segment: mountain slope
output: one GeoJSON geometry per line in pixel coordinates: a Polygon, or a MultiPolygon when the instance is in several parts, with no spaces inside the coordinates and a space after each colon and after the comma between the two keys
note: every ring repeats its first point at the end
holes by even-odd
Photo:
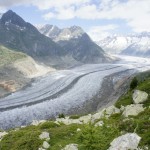
{"type": "Polygon", "coordinates": [[[58,27],[50,25],[45,25],[45,26],[38,28],[41,33],[49,37],[59,44],[60,46],[64,48],[67,54],[67,55],[71,56],[76,60],[85,63],[99,63],[112,61],[112,58],[103,51],[102,48],[95,44],[90,38],[83,30],[82,28],[77,26],[73,26],[69,28],[59,29],[58,27]]]}
{"type": "Polygon", "coordinates": [[[43,75],[51,71],[55,71],[52,68],[37,64],[32,58],[25,54],[21,52],[17,52],[13,50],[0,45],[0,97],[5,95],[16,91],[29,84],[30,84],[31,80],[31,78],[43,75]]]}
{"type": "Polygon", "coordinates": [[[119,53],[129,55],[149,57],[150,55],[150,33],[148,32],[144,32],[137,34],[133,34],[125,36],[116,35],[107,37],[103,40],[96,42],[100,45],[101,45],[104,50],[108,52],[117,54],[119,53]]]}
{"type": "Polygon", "coordinates": [[[24,54],[19,52],[13,52],[13,51],[8,49],[5,47],[0,45],[0,67],[1,67],[8,64],[12,63],[19,59],[22,59],[28,57],[24,54]]]}
{"type": "Polygon", "coordinates": [[[3,14],[1,19],[0,20],[0,35],[4,35],[2,36],[0,36],[0,44],[4,45],[7,47],[22,51],[23,52],[35,58],[39,58],[45,60],[45,57],[53,58],[60,59],[60,57],[64,56],[64,51],[59,45],[54,42],[49,38],[41,34],[34,26],[29,23],[25,22],[22,18],[12,11],[10,9],[9,11],[3,14]]]}

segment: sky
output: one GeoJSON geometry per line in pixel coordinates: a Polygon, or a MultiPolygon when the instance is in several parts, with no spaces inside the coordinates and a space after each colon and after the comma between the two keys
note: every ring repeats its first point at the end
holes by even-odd
{"type": "Polygon", "coordinates": [[[75,25],[80,26],[90,35],[93,40],[97,41],[103,38],[112,34],[120,34],[126,35],[130,33],[134,33],[145,32],[145,31],[150,32],[150,0],[0,0],[0,12],[3,13],[10,9],[17,13],[19,15],[26,21],[32,23],[33,25],[37,25],[50,24],[55,25],[61,28],[68,27],[75,25]]]}

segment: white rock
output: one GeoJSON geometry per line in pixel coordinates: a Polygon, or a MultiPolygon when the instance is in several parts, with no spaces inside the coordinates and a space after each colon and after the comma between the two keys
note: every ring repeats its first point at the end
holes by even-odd
{"type": "Polygon", "coordinates": [[[141,139],[141,137],[140,137],[135,133],[128,133],[126,134],[121,136],[113,140],[110,145],[112,146],[107,150],[130,150],[128,149],[133,150],[137,149],[139,143],[141,139]]]}
{"type": "Polygon", "coordinates": [[[8,134],[8,133],[4,131],[5,132],[0,132],[0,142],[4,136],[8,134]]]}
{"type": "Polygon", "coordinates": [[[66,147],[61,150],[78,150],[78,145],[76,144],[68,144],[70,145],[66,145],[66,147]]]}
{"type": "Polygon", "coordinates": [[[46,122],[46,120],[33,120],[31,124],[31,125],[38,126],[38,125],[46,122]]]}
{"type": "Polygon", "coordinates": [[[138,90],[135,90],[132,96],[133,100],[134,103],[137,104],[142,103],[146,101],[148,97],[148,94],[146,92],[138,90]]]}
{"type": "Polygon", "coordinates": [[[50,140],[50,137],[48,132],[42,132],[39,136],[39,137],[41,140],[46,139],[46,141],[50,140]]]}
{"type": "Polygon", "coordinates": [[[144,111],[143,104],[132,104],[130,105],[129,105],[124,108],[123,115],[124,117],[128,117],[129,115],[136,116],[141,112],[144,111]]]}
{"type": "Polygon", "coordinates": [[[43,144],[43,148],[48,149],[50,146],[48,142],[46,141],[44,141],[43,144]]]}
{"type": "Polygon", "coordinates": [[[104,122],[102,121],[100,121],[96,123],[95,126],[103,126],[104,122]]]}

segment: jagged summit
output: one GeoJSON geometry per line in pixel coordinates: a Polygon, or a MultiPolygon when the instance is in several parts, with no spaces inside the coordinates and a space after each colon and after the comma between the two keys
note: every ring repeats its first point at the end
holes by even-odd
{"type": "Polygon", "coordinates": [[[2,23],[7,24],[9,23],[17,25],[21,27],[25,27],[26,25],[26,23],[21,17],[11,10],[8,10],[7,12],[2,15],[1,20],[2,23]]]}
{"type": "Polygon", "coordinates": [[[70,27],[61,29],[58,27],[54,25],[47,24],[45,25],[41,26],[43,27],[37,27],[40,32],[45,35],[49,37],[55,41],[69,40],[74,38],[78,38],[80,36],[85,33],[83,29],[81,27],[77,26],[74,26],[76,25],[70,27]]]}

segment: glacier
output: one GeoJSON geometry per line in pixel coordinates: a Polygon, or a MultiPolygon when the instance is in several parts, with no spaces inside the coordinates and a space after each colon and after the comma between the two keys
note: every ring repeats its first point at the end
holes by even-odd
{"type": "Polygon", "coordinates": [[[102,84],[104,78],[113,74],[117,74],[112,79],[114,83],[118,80],[122,79],[126,74],[126,76],[130,76],[135,73],[143,71],[150,70],[150,60],[145,58],[134,57],[126,56],[117,56],[121,60],[113,64],[88,64],[76,67],[69,70],[60,70],[44,76],[39,78],[36,78],[32,85],[8,96],[0,99],[0,129],[6,129],[18,127],[30,124],[34,120],[40,120],[53,118],[57,117],[61,113],[68,114],[74,110],[82,109],[83,105],[88,102],[92,102],[92,98],[103,89],[102,84]],[[124,75],[119,75],[120,72],[125,72],[124,75]]]}

